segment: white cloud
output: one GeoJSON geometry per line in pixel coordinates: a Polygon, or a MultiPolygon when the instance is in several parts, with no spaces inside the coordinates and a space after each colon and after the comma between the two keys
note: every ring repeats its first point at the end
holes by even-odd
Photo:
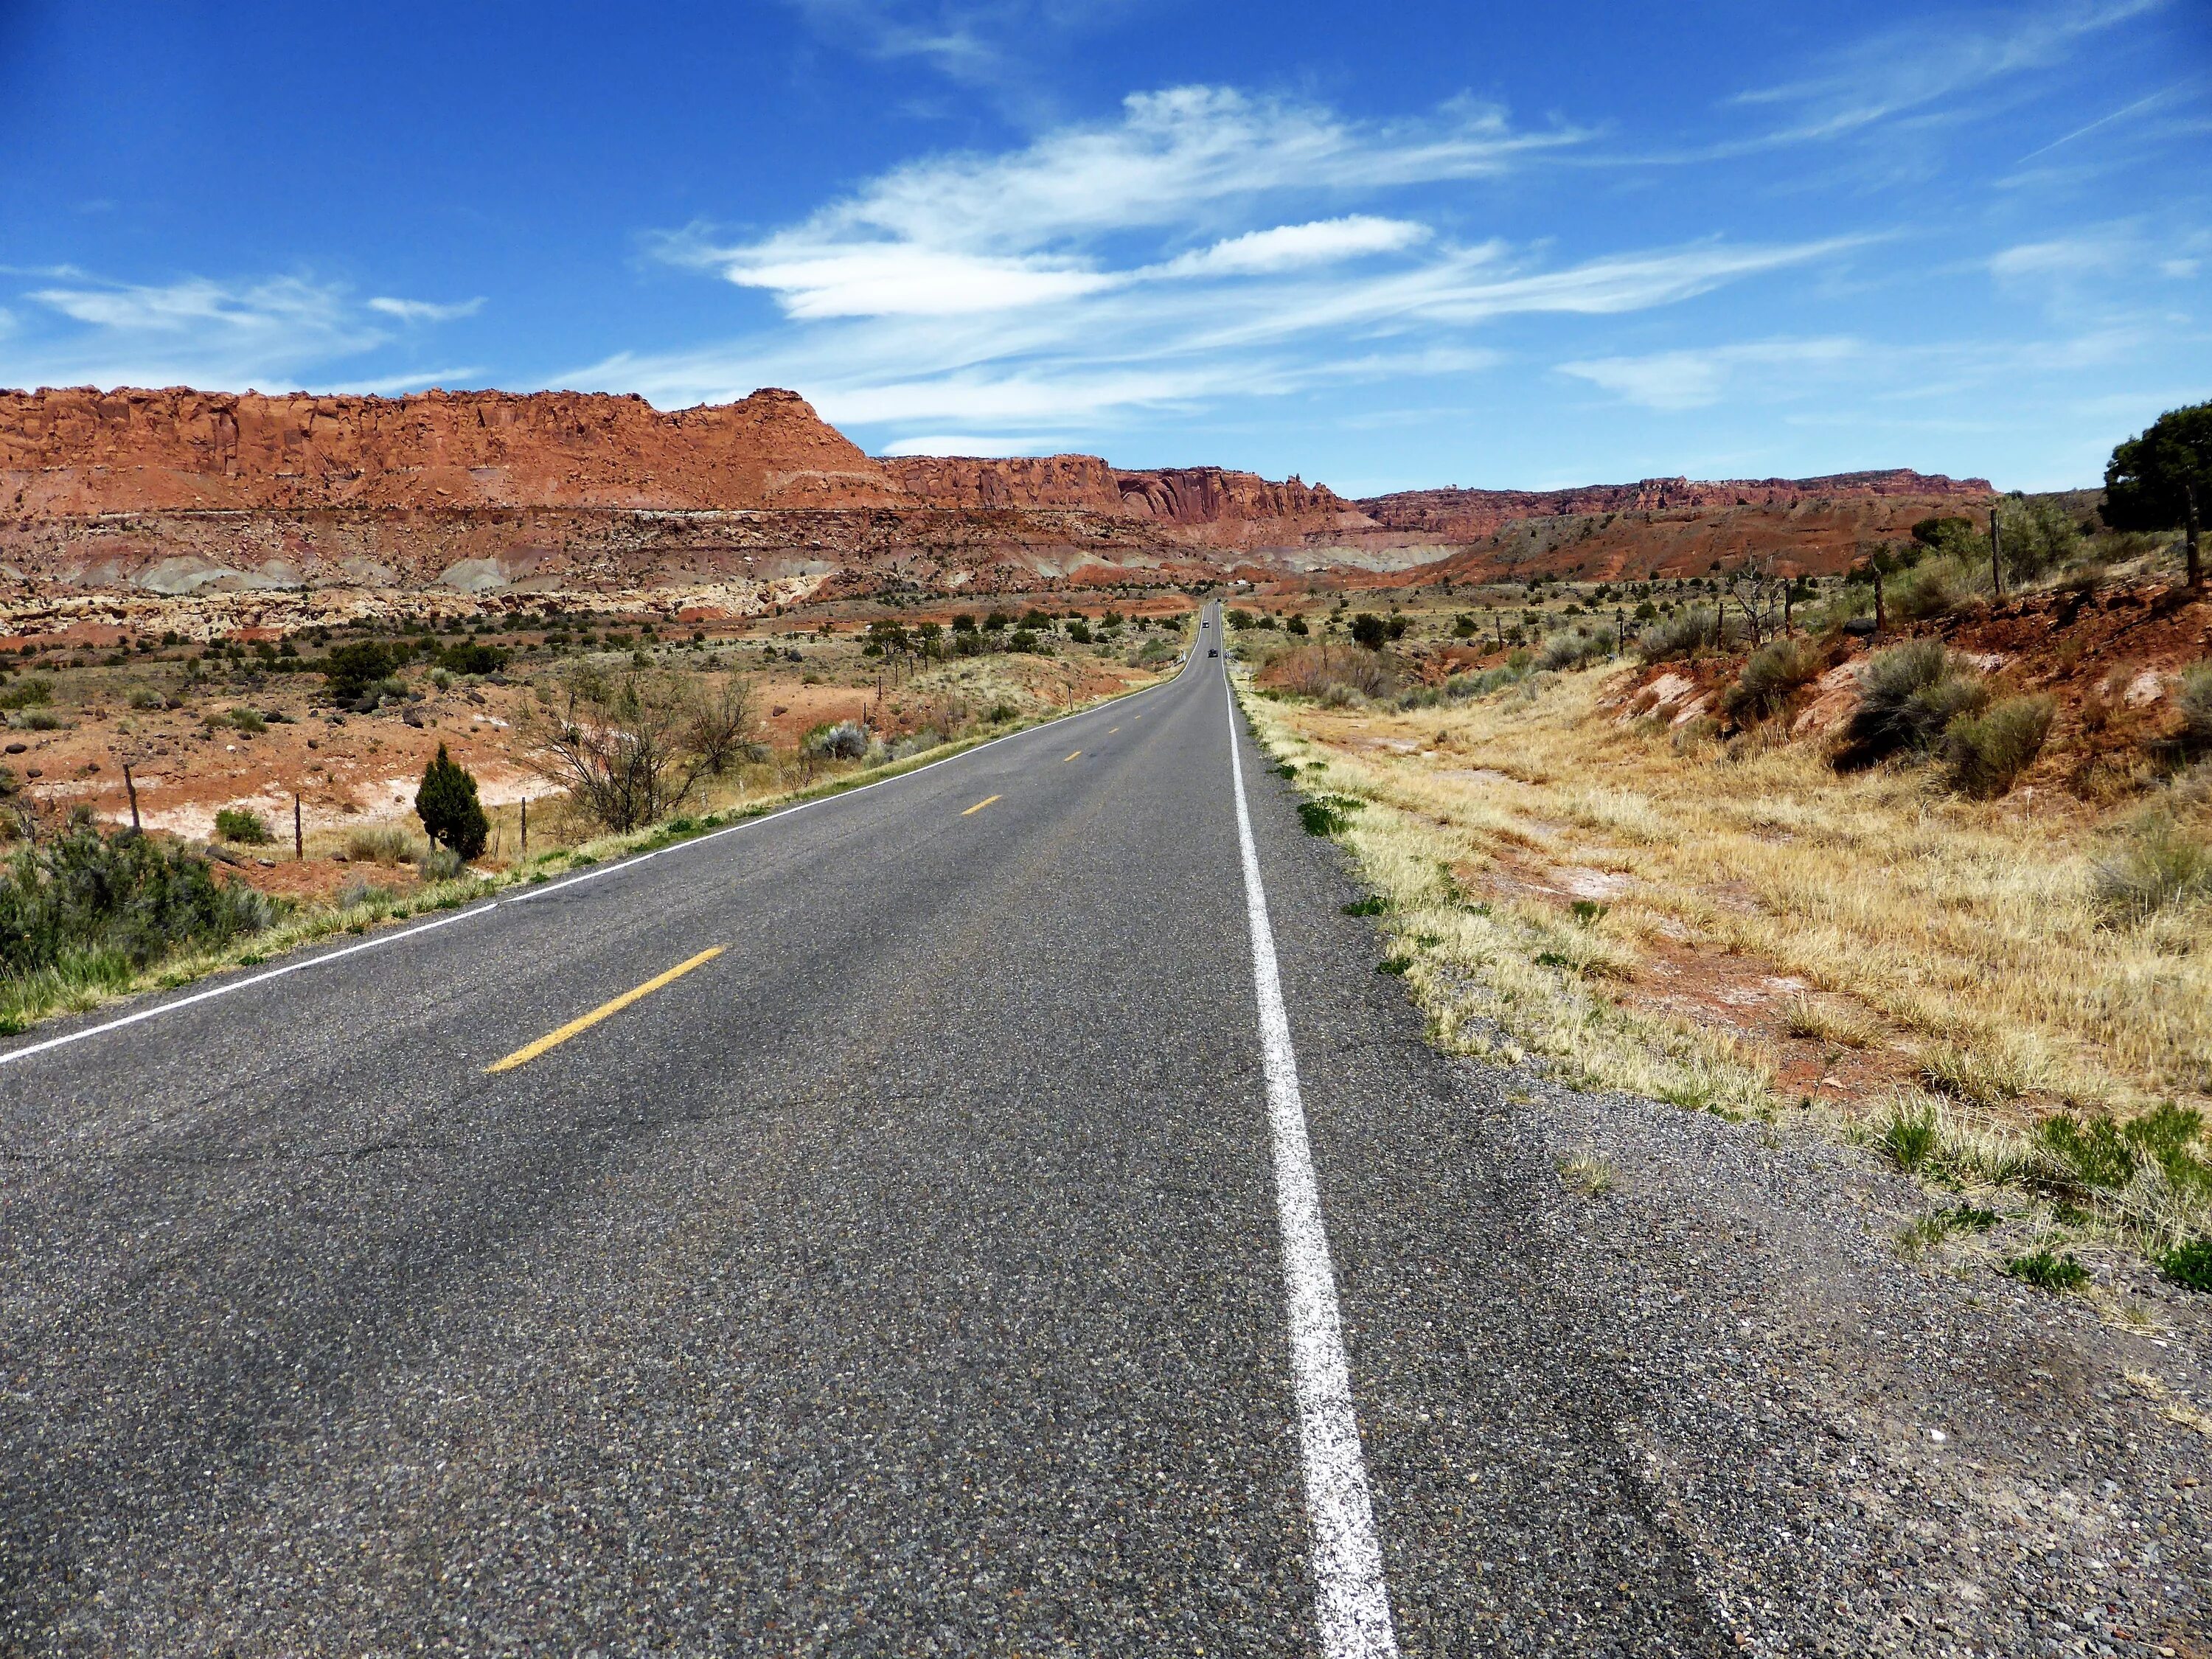
{"type": "Polygon", "coordinates": [[[1989,261],[1990,271],[2002,281],[2035,277],[2066,277],[2098,273],[2124,266],[2136,252],[2133,241],[2115,238],[2072,237],[2020,245],[2000,252],[1989,261]]]}
{"type": "Polygon", "coordinates": [[[992,258],[912,245],[857,244],[750,260],[733,258],[723,273],[735,284],[775,290],[788,315],[800,319],[860,316],[945,316],[993,312],[1072,298],[1112,286],[1121,279],[1039,258],[992,258]]]}
{"type": "Polygon", "coordinates": [[[487,370],[483,365],[466,365],[362,379],[350,378],[313,383],[310,389],[321,393],[385,397],[394,397],[432,388],[458,389],[484,385],[487,370]]]}
{"type": "Polygon", "coordinates": [[[1280,226],[1220,240],[1205,249],[1179,256],[1160,269],[1164,274],[1177,276],[1251,275],[1273,272],[1407,248],[1431,238],[1430,228],[1417,222],[1358,214],[1301,224],[1280,226]]]}
{"type": "Polygon", "coordinates": [[[479,313],[486,301],[483,295],[455,303],[441,303],[378,295],[367,301],[369,309],[396,319],[404,323],[440,323],[471,317],[479,313]]]}
{"type": "Polygon", "coordinates": [[[1796,374],[1855,362],[1865,356],[1863,345],[1847,337],[1802,340],[1777,340],[1565,362],[1559,365],[1560,372],[1588,381],[1633,403],[1660,410],[1680,410],[1713,405],[1747,377],[1756,377],[1771,395],[1780,370],[1796,374]]]}
{"type": "Polygon", "coordinates": [[[1052,434],[1032,434],[1026,436],[955,434],[930,434],[903,439],[885,446],[881,453],[887,456],[1008,457],[1065,453],[1069,441],[1052,434]]]}
{"type": "Polygon", "coordinates": [[[1469,375],[1493,360],[1467,332],[1513,314],[1613,315],[1681,301],[1749,276],[1833,256],[1855,244],[1845,238],[1754,246],[1707,241],[1557,264],[1541,250],[1439,234],[1432,214],[1382,210],[1413,191],[1454,219],[1465,218],[1471,187],[1578,141],[1574,132],[1522,133],[1497,108],[1456,102],[1421,120],[1363,124],[1314,104],[1200,86],[1129,97],[1112,119],[1052,129],[1003,154],[937,155],[894,167],[784,228],[730,245],[696,227],[660,239],[661,258],[771,295],[788,325],[750,339],[649,356],[620,355],[580,371],[574,382],[639,391],[660,404],[722,400],[767,383],[800,386],[830,420],[883,428],[892,448],[940,445],[948,431],[1004,449],[1120,422],[1137,412],[1393,377],[1469,375]]]}
{"type": "MultiPolygon", "coordinates": [[[[1455,104],[1427,121],[1358,125],[1319,106],[1216,88],[1188,87],[1129,96],[1115,120],[1061,127],[1009,154],[936,155],[895,168],[790,228],[750,244],[715,247],[695,230],[663,240],[665,258],[720,270],[733,283],[773,289],[790,315],[945,314],[959,284],[972,280],[1018,304],[1094,290],[1115,280],[1098,268],[1095,244],[1133,233],[1188,232],[1212,221],[1248,216],[1255,203],[1283,194],[1341,194],[1497,176],[1532,155],[1576,142],[1573,132],[1517,133],[1497,108],[1455,104]],[[920,307],[899,296],[907,277],[926,299],[920,307]]],[[[1248,258],[1363,235],[1375,252],[1379,219],[1329,231],[1289,226],[1279,242],[1246,249],[1248,258]]],[[[1395,246],[1409,245],[1403,231],[1391,233],[1395,246]]]]}
{"type": "Polygon", "coordinates": [[[1785,107],[1790,125],[1769,137],[1775,143],[1836,138],[1954,100],[1967,91],[2021,73],[2063,64],[2090,37],[2161,8],[2166,0],[2072,0],[2023,15],[2014,13],[1996,27],[1963,26],[1950,21],[1919,21],[1861,41],[1834,57],[1827,71],[1794,82],[1741,94],[1733,101],[1742,106],[1785,107]]]}
{"type": "Polygon", "coordinates": [[[1130,8],[1133,0],[788,0],[815,35],[826,46],[878,60],[915,59],[963,87],[986,88],[1007,107],[1035,116],[1049,106],[1051,77],[1038,68],[1038,56],[1086,29],[1094,29],[1130,8]]]}
{"type": "MultiPolygon", "coordinates": [[[[402,309],[422,301],[356,301],[343,286],[294,275],[229,282],[191,276],[164,284],[117,283],[69,267],[36,273],[46,284],[25,291],[16,330],[0,334],[0,385],[191,386],[205,389],[279,392],[331,385],[326,366],[355,359],[391,343],[392,323],[416,319],[402,309]]],[[[472,368],[372,375],[349,383],[360,391],[402,390],[480,374],[472,368]]],[[[462,316],[474,312],[475,303],[464,307],[437,307],[462,316]]]]}

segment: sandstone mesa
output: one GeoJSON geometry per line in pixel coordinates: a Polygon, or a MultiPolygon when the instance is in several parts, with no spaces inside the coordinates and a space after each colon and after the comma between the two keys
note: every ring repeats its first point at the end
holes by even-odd
{"type": "Polygon", "coordinates": [[[870,458],[793,392],[765,388],[732,404],[663,412],[635,395],[430,392],[402,398],[75,388],[0,393],[0,572],[21,599],[56,589],[166,593],[335,586],[546,589],[793,582],[827,598],[896,587],[1019,591],[1051,585],[1222,579],[1419,580],[1547,572],[1595,577],[1703,573],[1711,558],[1766,552],[1807,570],[1838,568],[1866,538],[1899,534],[1915,518],[1988,501],[1989,483],[1893,469],[1809,479],[1697,482],[1678,477],[1548,491],[1426,489],[1350,501],[1322,485],[1207,465],[1127,471],[1094,456],[870,458]]]}

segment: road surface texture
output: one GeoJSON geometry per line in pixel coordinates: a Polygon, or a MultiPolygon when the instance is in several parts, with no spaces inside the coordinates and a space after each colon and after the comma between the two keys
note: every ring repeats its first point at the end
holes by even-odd
{"type": "Polygon", "coordinates": [[[1972,1289],[1897,1262],[1884,1230],[1920,1200],[1850,1156],[1638,1102],[1597,1102],[1437,1054],[1346,902],[1357,890],[1232,714],[1214,622],[1173,683],[906,776],[436,925],[112,1030],[113,1010],[17,1038],[0,1073],[0,1642],[6,1654],[600,1653],[1226,1655],[2203,1652],[2206,1440],[2184,1419],[2205,1381],[2189,1345],[2106,1333],[2070,1304],[1972,1289]],[[1621,1185],[1592,1198],[1563,1185],[1555,1162],[1575,1150],[1612,1158],[1621,1185]]]}

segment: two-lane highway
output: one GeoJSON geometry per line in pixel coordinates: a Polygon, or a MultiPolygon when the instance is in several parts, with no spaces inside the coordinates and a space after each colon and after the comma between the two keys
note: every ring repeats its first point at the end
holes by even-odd
{"type": "Polygon", "coordinates": [[[1693,1588],[1610,1431],[1606,1379],[1571,1352],[1546,1352],[1553,1310],[1485,1161],[1466,1082],[1421,1044],[1419,1021],[1383,975],[1332,848],[1305,837],[1225,695],[1216,615],[1176,681],[926,769],[286,973],[116,1026],[112,1013],[30,1034],[0,1073],[0,1652],[1321,1653],[1718,1650],[1693,1588]]]}

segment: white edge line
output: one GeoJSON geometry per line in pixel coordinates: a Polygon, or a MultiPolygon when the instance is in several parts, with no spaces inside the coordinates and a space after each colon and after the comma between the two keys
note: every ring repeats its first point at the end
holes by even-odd
{"type": "Polygon", "coordinates": [[[1398,1651],[1351,1386],[1332,1263],[1312,1160],[1299,1082],[1242,771],[1236,700],[1224,668],[1224,695],[1229,707],[1231,771],[1253,959],[1256,1005],[1272,1136],[1293,1384],[1308,1511],[1312,1528],[1317,1633],[1324,1659],[1395,1659],[1398,1651]]]}
{"type": "Polygon", "coordinates": [[[961,761],[999,744],[1025,737],[1055,725],[1100,713],[1174,684],[1190,665],[1188,656],[1176,677],[1089,708],[1057,716],[890,777],[773,810],[736,823],[641,854],[619,857],[595,869],[470,905],[450,915],[293,962],[95,1024],[0,1053],[1,1066],[362,952],[394,945],[435,929],[489,915],[501,906],[525,902],[595,878],[634,868],[664,854],[693,848],[729,835],[780,821],[811,807],[841,800],[961,761]]]}

